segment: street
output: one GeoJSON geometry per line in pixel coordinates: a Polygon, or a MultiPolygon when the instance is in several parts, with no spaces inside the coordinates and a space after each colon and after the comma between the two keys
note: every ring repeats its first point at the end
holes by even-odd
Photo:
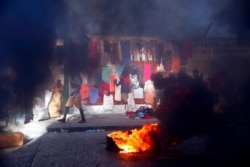
{"type": "MultiPolygon", "coordinates": [[[[4,150],[1,155],[2,159],[1,166],[36,167],[73,167],[122,167],[137,167],[168,166],[213,166],[228,165],[226,166],[234,165],[232,159],[200,158],[186,158],[184,157],[180,158],[174,157],[165,153],[149,153],[127,154],[121,154],[106,150],[106,135],[112,131],[101,131],[99,132],[63,132],[59,133],[53,132],[47,133],[38,138],[35,138],[27,142],[24,146],[17,148],[18,147],[5,149],[4,150]],[[4,151],[6,155],[2,155],[4,151]]],[[[240,166],[242,165],[238,164],[236,165],[240,166]]]]}

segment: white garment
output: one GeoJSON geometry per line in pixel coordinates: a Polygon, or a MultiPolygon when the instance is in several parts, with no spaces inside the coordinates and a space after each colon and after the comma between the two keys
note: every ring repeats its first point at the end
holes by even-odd
{"type": "MultiPolygon", "coordinates": [[[[116,85],[115,83],[115,98],[114,96],[115,101],[121,101],[121,85],[116,85]]],[[[118,74],[116,72],[116,83],[119,83],[120,82],[120,78],[118,74]]]]}
{"type": "Polygon", "coordinates": [[[133,93],[128,93],[127,107],[127,110],[130,111],[134,111],[136,107],[135,104],[133,93]]]}
{"type": "Polygon", "coordinates": [[[141,55],[142,61],[147,61],[146,52],[145,53],[145,48],[143,46],[141,55]]]}
{"type": "Polygon", "coordinates": [[[121,101],[121,85],[117,85],[119,86],[115,86],[115,100],[117,101],[121,101]]]}
{"type": "Polygon", "coordinates": [[[151,92],[155,92],[155,90],[153,82],[151,80],[147,80],[145,83],[144,88],[144,92],[148,92],[147,91],[151,92]]]}
{"type": "Polygon", "coordinates": [[[151,80],[147,80],[145,83],[144,88],[145,95],[144,99],[147,104],[154,104],[155,90],[153,83],[151,80]]]}
{"type": "Polygon", "coordinates": [[[164,72],[165,70],[163,65],[162,64],[161,62],[160,65],[157,65],[157,72],[164,72]]]}
{"type": "Polygon", "coordinates": [[[139,87],[139,82],[137,78],[137,74],[129,74],[130,79],[131,83],[133,89],[135,89],[139,87]]]}
{"type": "Polygon", "coordinates": [[[131,89],[133,90],[134,98],[137,99],[143,99],[144,97],[144,95],[143,88],[140,87],[136,89],[131,89]]]}
{"type": "Polygon", "coordinates": [[[104,110],[113,110],[114,103],[113,99],[113,95],[111,94],[112,95],[108,95],[104,94],[103,99],[103,106],[104,110]]]}
{"type": "Polygon", "coordinates": [[[135,103],[133,93],[128,93],[128,100],[127,101],[128,105],[135,105],[135,103]]]}

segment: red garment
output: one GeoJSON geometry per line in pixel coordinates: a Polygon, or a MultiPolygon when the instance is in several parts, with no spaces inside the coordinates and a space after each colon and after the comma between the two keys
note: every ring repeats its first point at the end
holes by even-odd
{"type": "Polygon", "coordinates": [[[129,76],[123,76],[121,77],[122,83],[127,84],[131,84],[131,81],[129,76]]]}
{"type": "Polygon", "coordinates": [[[130,116],[128,117],[133,116],[135,115],[135,112],[131,111],[127,111],[126,114],[126,116],[130,116]]]}
{"type": "Polygon", "coordinates": [[[144,64],[143,70],[144,76],[144,81],[146,81],[150,79],[151,77],[152,72],[151,71],[151,65],[149,64],[144,64]]]}
{"type": "MultiPolygon", "coordinates": [[[[143,79],[145,79],[144,74],[145,76],[144,71],[144,64],[147,64],[151,66],[150,78],[152,74],[157,73],[157,65],[155,61],[134,61],[133,64],[137,66],[139,69],[140,67],[141,73],[141,74],[140,78],[137,79],[141,82],[142,82],[146,81],[143,79]]],[[[147,75],[146,78],[149,78],[147,75]]]]}
{"type": "Polygon", "coordinates": [[[103,81],[101,84],[101,85],[99,89],[99,93],[100,95],[104,95],[104,92],[110,93],[110,84],[103,81]]]}
{"type": "Polygon", "coordinates": [[[82,100],[84,100],[88,98],[89,96],[89,85],[87,84],[82,84],[81,87],[80,91],[81,99],[82,100]]]}
{"type": "Polygon", "coordinates": [[[115,85],[114,80],[115,82],[115,76],[116,78],[115,74],[111,74],[110,77],[110,92],[115,92],[115,85]]]}
{"type": "Polygon", "coordinates": [[[180,59],[178,56],[173,56],[172,59],[171,70],[174,72],[179,72],[181,68],[181,64],[180,59]]]}
{"type": "Polygon", "coordinates": [[[149,115],[146,115],[145,114],[144,119],[150,119],[153,118],[149,115]]]}

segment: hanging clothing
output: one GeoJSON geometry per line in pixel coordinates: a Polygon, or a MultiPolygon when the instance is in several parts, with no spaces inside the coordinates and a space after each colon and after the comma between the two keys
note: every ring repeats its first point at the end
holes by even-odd
{"type": "Polygon", "coordinates": [[[152,104],[154,104],[155,90],[153,83],[151,80],[147,80],[145,83],[144,88],[145,97],[144,100],[145,98],[145,103],[150,104],[154,105],[152,104]]]}
{"type": "Polygon", "coordinates": [[[124,93],[129,93],[131,90],[131,84],[130,77],[128,76],[121,76],[120,81],[121,79],[121,92],[124,93]]]}
{"type": "Polygon", "coordinates": [[[127,103],[128,99],[128,93],[122,92],[121,94],[121,98],[123,102],[127,103]]]}
{"type": "Polygon", "coordinates": [[[89,85],[87,84],[82,84],[81,87],[80,92],[81,96],[81,100],[85,100],[85,99],[89,98],[89,85]]]}
{"type": "Polygon", "coordinates": [[[168,50],[167,49],[164,53],[162,61],[162,64],[163,66],[166,71],[170,71],[171,69],[172,54],[172,51],[168,50]]]}
{"type": "Polygon", "coordinates": [[[106,82],[103,81],[99,89],[99,93],[100,95],[104,95],[106,91],[107,92],[109,93],[110,91],[110,84],[106,82]]]}
{"type": "Polygon", "coordinates": [[[150,50],[152,51],[150,51],[152,55],[154,60],[156,61],[157,47],[157,41],[155,40],[151,40],[150,43],[150,50]]]}
{"type": "Polygon", "coordinates": [[[111,60],[111,64],[114,64],[118,62],[119,61],[118,52],[118,42],[116,41],[112,41],[114,42],[111,42],[110,46],[111,44],[111,51],[110,56],[111,60]]]}
{"type": "Polygon", "coordinates": [[[112,94],[106,95],[108,94],[104,94],[103,97],[103,105],[104,111],[109,110],[113,110],[114,103],[113,99],[113,95],[112,94]]]}
{"type": "Polygon", "coordinates": [[[180,58],[178,56],[174,56],[172,57],[172,61],[171,68],[172,72],[179,72],[181,69],[181,65],[180,58]]]}
{"type": "Polygon", "coordinates": [[[139,82],[137,78],[137,74],[129,74],[129,75],[131,82],[131,86],[133,89],[137,89],[139,86],[139,82]]]}
{"type": "Polygon", "coordinates": [[[121,101],[121,85],[116,85],[115,88],[115,101],[121,101]]]}
{"type": "Polygon", "coordinates": [[[119,63],[116,63],[116,68],[115,66],[116,73],[120,76],[121,75],[124,68],[124,65],[119,63]]]}
{"type": "Polygon", "coordinates": [[[124,64],[126,65],[131,64],[130,49],[130,41],[126,40],[122,40],[121,43],[122,58],[123,65],[124,64]]]}
{"type": "Polygon", "coordinates": [[[116,77],[114,83],[115,81],[115,95],[114,100],[117,101],[121,101],[121,87],[120,78],[118,74],[116,74],[116,77]]]}
{"type": "Polygon", "coordinates": [[[98,88],[92,87],[89,89],[89,98],[90,104],[94,104],[98,101],[99,97],[98,90],[99,92],[98,88]]]}
{"type": "Polygon", "coordinates": [[[110,54],[111,52],[111,46],[109,41],[108,40],[104,40],[104,53],[106,53],[110,54]]]}
{"type": "Polygon", "coordinates": [[[127,106],[127,111],[132,111],[136,109],[136,107],[134,97],[132,92],[130,93],[128,93],[127,106]]]}
{"type": "Polygon", "coordinates": [[[146,81],[150,79],[151,77],[151,72],[152,74],[151,70],[151,66],[152,65],[148,64],[145,63],[143,67],[144,75],[144,81],[146,81]]]}
{"type": "Polygon", "coordinates": [[[115,73],[112,73],[110,76],[110,91],[112,94],[115,90],[115,83],[114,80],[115,82],[115,77],[116,77],[115,73]]]}
{"type": "Polygon", "coordinates": [[[110,81],[111,68],[108,66],[103,66],[102,69],[102,81],[109,83],[110,81]]]}
{"type": "Polygon", "coordinates": [[[118,56],[119,62],[122,62],[122,53],[121,42],[118,42],[118,56]]]}
{"type": "Polygon", "coordinates": [[[139,87],[137,89],[133,89],[134,98],[137,99],[143,99],[144,97],[144,95],[143,88],[139,87]]]}
{"type": "Polygon", "coordinates": [[[161,42],[157,44],[157,48],[156,61],[157,65],[160,65],[161,64],[164,51],[164,46],[162,42],[161,42]]]}
{"type": "Polygon", "coordinates": [[[102,72],[101,68],[99,68],[96,73],[95,80],[95,85],[96,87],[100,87],[102,82],[102,72]]]}
{"type": "Polygon", "coordinates": [[[140,56],[139,53],[140,55],[139,51],[137,47],[137,42],[135,41],[131,41],[131,53],[132,57],[131,60],[134,61],[140,61],[140,56]]]}

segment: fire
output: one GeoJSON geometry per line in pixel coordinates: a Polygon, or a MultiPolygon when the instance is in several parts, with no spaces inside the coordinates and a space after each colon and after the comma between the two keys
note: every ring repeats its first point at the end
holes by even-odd
{"type": "Polygon", "coordinates": [[[149,151],[153,150],[154,148],[155,143],[154,142],[154,135],[159,134],[159,128],[158,124],[154,123],[156,124],[144,124],[142,128],[140,129],[134,129],[130,131],[124,131],[126,132],[120,131],[116,131],[109,134],[108,133],[108,137],[111,137],[119,149],[121,150],[120,153],[135,153],[149,151]]]}

